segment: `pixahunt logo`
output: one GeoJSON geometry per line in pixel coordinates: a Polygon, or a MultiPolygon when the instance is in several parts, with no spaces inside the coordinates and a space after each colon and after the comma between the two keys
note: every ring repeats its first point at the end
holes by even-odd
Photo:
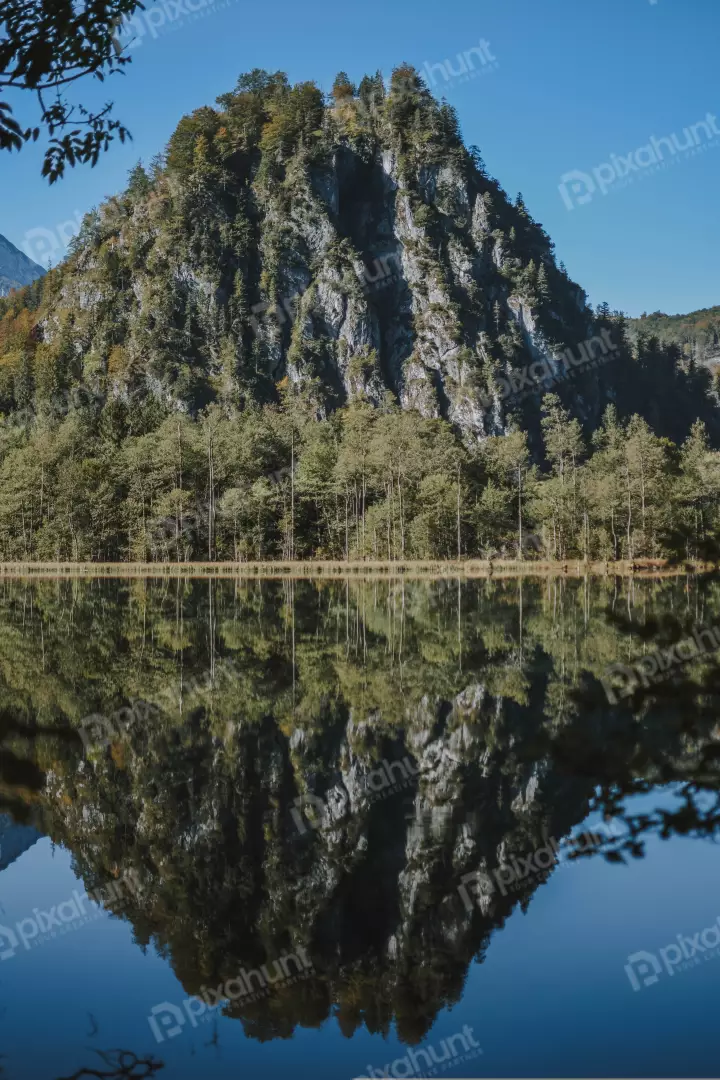
{"type": "Polygon", "coordinates": [[[563,174],[558,190],[568,210],[588,204],[598,192],[605,196],[615,186],[621,186],[667,167],[682,159],[703,151],[717,142],[720,130],[717,125],[717,117],[708,112],[704,120],[683,129],[682,138],[675,134],[659,138],[652,136],[649,142],[623,157],[612,153],[609,160],[593,168],[591,174],[577,169],[563,174]]]}
{"type": "Polygon", "coordinates": [[[600,823],[583,833],[575,834],[560,842],[554,837],[547,837],[543,845],[527,855],[514,856],[499,866],[490,873],[478,870],[464,875],[458,888],[458,892],[467,911],[471,912],[474,906],[482,907],[485,899],[497,891],[503,896],[520,887],[520,883],[532,876],[545,874],[552,868],[564,865],[572,865],[583,851],[591,852],[602,849],[605,845],[618,839],[624,830],[618,821],[600,823]],[[468,886],[475,889],[475,900],[470,894],[468,886]]]}
{"type": "Polygon", "coordinates": [[[462,1062],[472,1060],[483,1053],[479,1043],[474,1039],[472,1026],[464,1025],[462,1031],[441,1041],[437,1050],[433,1045],[426,1049],[409,1049],[406,1054],[385,1065],[383,1070],[367,1065],[367,1072],[355,1080],[393,1077],[402,1078],[435,1076],[451,1067],[455,1073],[462,1062]]]}
{"type": "Polygon", "coordinates": [[[691,637],[645,656],[629,666],[617,663],[608,667],[601,678],[610,705],[617,705],[620,699],[628,698],[641,687],[645,689],[660,682],[669,675],[673,668],[714,651],[720,648],[720,628],[710,629],[696,629],[691,637]]]}
{"type": "Polygon", "coordinates": [[[116,20],[116,35],[113,42],[116,53],[127,52],[140,46],[147,35],[154,39],[162,34],[176,30],[189,21],[194,21],[229,6],[232,0],[159,0],[161,1],[145,11],[136,11],[132,17],[116,20]]]}
{"type": "Polygon", "coordinates": [[[490,394],[478,396],[481,406],[489,410],[500,400],[520,400],[546,389],[551,385],[573,377],[582,370],[592,370],[614,359],[619,347],[612,341],[608,328],[602,328],[599,336],[595,336],[579,344],[576,355],[572,348],[565,349],[562,353],[538,360],[519,369],[510,370],[506,376],[498,374],[494,375],[490,394]]]}
{"type": "Polygon", "coordinates": [[[676,935],[676,941],[662,948],[656,953],[642,950],[628,956],[625,971],[633,991],[637,992],[658,982],[664,974],[672,976],[720,957],[720,917],[715,922],[703,930],[690,936],[680,934],[676,935]]]}
{"type": "MultiPolygon", "coordinates": [[[[345,814],[349,801],[348,792],[342,787],[337,785],[327,791],[324,798],[310,793],[296,797],[291,814],[298,830],[302,834],[306,833],[308,827],[315,829],[325,829],[345,814]]],[[[407,756],[401,761],[391,762],[385,759],[362,779],[363,793],[367,795],[369,803],[388,797],[409,786],[414,778],[420,771],[407,756]]]]}
{"type": "MultiPolygon", "coordinates": [[[[250,324],[254,334],[259,334],[264,327],[292,325],[300,313],[302,299],[308,293],[308,289],[304,289],[280,298],[275,302],[268,300],[254,304],[251,308],[250,324]]],[[[399,252],[389,252],[378,256],[370,263],[355,264],[355,270],[358,282],[363,293],[367,294],[375,292],[400,280],[402,273],[402,258],[399,252]]],[[[312,311],[304,310],[303,314],[311,315],[312,311]]]]}
{"type": "Polygon", "coordinates": [[[214,990],[203,985],[199,995],[194,995],[184,1000],[181,1007],[166,1001],[152,1008],[147,1020],[158,1044],[180,1034],[188,1023],[194,1028],[200,1023],[209,1020],[220,1006],[234,1002],[246,1004],[268,996],[281,985],[287,986],[307,977],[314,970],[305,950],[302,946],[294,954],[284,954],[270,964],[264,964],[258,969],[247,970],[243,967],[238,975],[223,982],[214,990]]]}
{"type": "Polygon", "coordinates": [[[92,714],[82,719],[79,726],[78,731],[87,755],[92,751],[106,747],[120,737],[121,733],[135,723],[147,724],[152,716],[159,711],[156,706],[140,699],[132,701],[130,706],[117,709],[110,717],[103,714],[92,714]]]}
{"type": "Polygon", "coordinates": [[[12,928],[0,925],[0,961],[6,961],[12,958],[21,947],[27,951],[57,937],[77,929],[100,916],[103,907],[122,898],[139,893],[140,888],[136,871],[130,869],[117,880],[88,893],[81,893],[75,889],[71,898],[47,910],[33,909],[32,917],[27,917],[17,922],[12,928]],[[88,912],[84,906],[87,901],[91,906],[88,912]]]}
{"type": "MultiPolygon", "coordinates": [[[[134,729],[145,730],[150,722],[160,715],[163,710],[157,704],[138,699],[131,701],[130,705],[116,710],[109,716],[102,714],[91,714],[81,720],[78,729],[87,756],[96,751],[106,748],[134,729]]],[[[185,679],[182,687],[184,700],[189,701],[192,697],[220,687],[223,681],[238,679],[241,667],[233,660],[228,658],[216,662],[213,672],[205,672],[185,679]]],[[[167,710],[176,709],[181,695],[171,687],[164,687],[157,696],[167,710]]]]}
{"type": "Polygon", "coordinates": [[[22,246],[26,255],[34,261],[47,268],[54,257],[62,257],[74,237],[78,235],[82,224],[83,216],[80,211],[76,210],[73,218],[60,223],[52,230],[45,227],[36,227],[25,233],[22,246]]]}
{"type": "Polygon", "coordinates": [[[478,45],[462,52],[458,52],[454,60],[447,59],[442,62],[431,63],[424,61],[423,70],[431,89],[444,86],[452,80],[466,82],[480,74],[497,69],[498,65],[497,58],[492,54],[489,41],[481,39],[478,45]],[[438,71],[443,80],[435,78],[438,71]]]}

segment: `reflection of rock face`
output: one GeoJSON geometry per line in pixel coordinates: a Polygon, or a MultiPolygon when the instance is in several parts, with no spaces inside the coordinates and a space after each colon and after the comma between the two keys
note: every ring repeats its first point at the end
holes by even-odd
{"type": "Polygon", "coordinates": [[[0,872],[8,866],[40,839],[42,834],[37,831],[34,827],[15,824],[8,814],[0,814],[0,872]]]}
{"type": "MultiPolygon", "coordinates": [[[[492,935],[518,903],[525,905],[553,868],[520,872],[506,890],[491,886],[500,867],[518,865],[586,817],[600,781],[630,791],[634,780],[714,775],[702,755],[716,723],[712,701],[694,710],[692,739],[659,709],[652,727],[609,709],[601,691],[593,698],[591,675],[620,653],[624,640],[599,614],[606,597],[598,583],[592,617],[584,584],[524,584],[521,631],[516,585],[466,585],[461,600],[447,584],[361,587],[264,584],[243,590],[204,583],[174,597],[158,585],[131,605],[118,587],[74,595],[74,621],[85,644],[82,674],[76,675],[60,596],[35,595],[32,611],[42,613],[45,668],[37,705],[21,699],[43,725],[42,757],[48,774],[37,815],[52,838],[69,846],[89,890],[121,871],[135,871],[143,888],[118,911],[131,920],[138,943],[154,941],[168,956],[189,995],[307,947],[314,973],[297,985],[278,985],[259,1002],[227,1006],[257,1038],[288,1035],[296,1024],[317,1025],[334,1009],[346,1035],[361,1025],[380,1032],[394,1021],[401,1037],[411,1042],[425,1035],[439,1009],[459,999],[472,957],[482,957],[492,935]],[[118,738],[84,753],[82,743],[54,743],[47,734],[51,719],[77,722],[91,712],[117,715],[120,706],[140,698],[157,706],[136,723],[114,721],[118,738]],[[463,878],[477,870],[487,884],[462,888],[463,878]],[[169,643],[183,642],[182,672],[169,643]],[[102,633],[85,633],[93,618],[101,621],[102,633]]],[[[21,650],[0,610],[0,664],[5,646],[31,661],[36,644],[31,621],[21,650]]]]}
{"type": "Polygon", "coordinates": [[[463,875],[478,869],[489,872],[514,853],[523,855],[542,845],[546,833],[565,829],[584,817],[587,804],[579,790],[558,822],[551,805],[560,786],[550,767],[523,764],[502,774],[503,754],[487,749],[483,712],[503,705],[472,689],[455,702],[423,703],[404,738],[386,742],[350,717],[344,730],[335,722],[294,744],[270,719],[260,732],[242,732],[229,758],[202,728],[182,746],[156,722],[121,772],[105,754],[93,769],[82,769],[76,788],[53,789],[54,796],[70,795],[55,836],[71,845],[87,878],[107,873],[112,861],[138,869],[143,887],[138,906],[126,910],[141,941],[152,935],[168,951],[189,994],[274,958],[284,949],[308,948],[317,976],[250,1008],[234,1007],[260,1034],[280,1034],[303,1022],[325,1018],[333,1001],[338,1003],[344,1031],[363,1023],[384,1029],[394,1017],[404,1038],[413,1041],[425,1034],[439,1009],[459,998],[469,963],[519,901],[527,902],[544,875],[530,879],[505,897],[498,892],[470,912],[459,889],[463,875]],[[346,792],[336,817],[330,799],[323,829],[293,815],[301,782],[308,778],[316,791],[346,792]],[[163,760],[171,777],[194,775],[176,787],[157,771],[163,760]],[[393,766],[408,760],[407,783],[393,766]],[[388,771],[401,780],[393,795],[387,778],[388,771]],[[98,845],[97,834],[109,836],[109,845],[98,845]],[[467,815],[460,807],[480,807],[467,815]]]}

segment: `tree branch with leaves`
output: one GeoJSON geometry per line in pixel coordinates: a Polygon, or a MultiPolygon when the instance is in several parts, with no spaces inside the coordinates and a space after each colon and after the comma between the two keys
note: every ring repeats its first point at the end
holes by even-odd
{"type": "Polygon", "coordinates": [[[38,141],[44,129],[48,139],[42,171],[51,184],[64,175],[66,165],[89,163],[94,166],[116,136],[122,143],[131,136],[123,124],[112,116],[111,101],[95,111],[67,98],[67,88],[82,79],[93,78],[102,81],[123,69],[130,61],[118,39],[119,26],[145,5],[138,0],[8,0],[4,0],[0,10],[0,150],[20,150],[29,141],[38,141]],[[38,124],[24,128],[16,118],[6,96],[14,90],[26,91],[35,96],[40,115],[38,124]]]}

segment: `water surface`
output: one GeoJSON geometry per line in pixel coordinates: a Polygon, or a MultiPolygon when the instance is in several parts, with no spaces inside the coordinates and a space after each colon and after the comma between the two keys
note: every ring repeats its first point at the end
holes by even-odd
{"type": "Polygon", "coordinates": [[[676,647],[720,622],[720,589],[713,579],[676,578],[660,582],[611,579],[465,582],[5,581],[0,587],[0,1032],[0,1076],[38,1080],[78,1075],[283,1078],[293,1075],[349,1080],[361,1076],[707,1076],[719,1073],[715,1007],[720,980],[718,810],[720,673],[715,649],[676,647]]]}

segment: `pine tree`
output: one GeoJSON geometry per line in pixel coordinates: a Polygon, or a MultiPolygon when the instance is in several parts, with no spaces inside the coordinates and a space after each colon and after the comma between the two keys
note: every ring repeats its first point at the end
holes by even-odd
{"type": "Polygon", "coordinates": [[[355,95],[355,86],[349,79],[345,72],[341,71],[336,77],[333,84],[331,92],[333,98],[337,104],[351,98],[355,95]]]}
{"type": "Polygon", "coordinates": [[[129,173],[126,191],[128,197],[133,200],[137,200],[146,196],[151,189],[152,183],[140,160],[129,173]]]}

